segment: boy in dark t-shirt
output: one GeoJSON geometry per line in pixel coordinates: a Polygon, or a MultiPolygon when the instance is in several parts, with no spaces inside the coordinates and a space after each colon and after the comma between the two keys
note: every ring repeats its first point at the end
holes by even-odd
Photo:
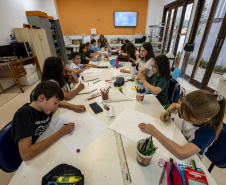
{"type": "Polygon", "coordinates": [[[46,139],[37,143],[35,143],[39,137],[48,127],[52,117],[53,112],[58,108],[59,102],[63,100],[64,96],[62,91],[60,87],[56,82],[52,81],[46,81],[38,84],[34,91],[33,98],[33,102],[26,104],[19,109],[15,114],[12,123],[12,128],[11,128],[13,140],[18,147],[21,158],[26,161],[31,159],[39,154],[63,136],[71,132],[74,127],[74,123],[68,123],[68,125],[64,126],[57,132],[52,135],[46,139]]]}

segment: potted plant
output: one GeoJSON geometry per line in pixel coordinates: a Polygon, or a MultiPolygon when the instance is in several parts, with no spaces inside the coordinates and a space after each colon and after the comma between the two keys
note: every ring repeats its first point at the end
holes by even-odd
{"type": "Polygon", "coordinates": [[[176,55],[175,62],[175,67],[179,67],[179,64],[181,56],[181,51],[178,51],[176,55]]]}

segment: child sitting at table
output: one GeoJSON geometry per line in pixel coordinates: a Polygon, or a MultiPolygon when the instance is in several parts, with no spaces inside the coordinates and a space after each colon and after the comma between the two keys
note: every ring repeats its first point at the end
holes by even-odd
{"type": "Polygon", "coordinates": [[[83,72],[85,70],[90,68],[91,67],[95,67],[98,65],[90,64],[80,64],[81,60],[80,53],[78,52],[72,52],[70,55],[70,57],[72,61],[70,68],[72,69],[73,73],[77,75],[78,78],[79,76],[79,74],[83,72]]]}
{"type": "MultiPolygon", "coordinates": [[[[72,70],[67,68],[66,67],[63,61],[58,57],[48,57],[45,61],[44,63],[42,77],[41,76],[41,81],[44,82],[49,80],[53,80],[57,82],[62,89],[64,94],[64,99],[66,100],[70,100],[77,95],[80,91],[84,89],[84,84],[80,83],[74,90],[71,90],[68,86],[68,77],[67,75],[70,71],[70,76],[74,77],[72,78],[77,78],[77,75],[73,74],[72,70]]],[[[62,107],[68,108],[76,112],[82,112],[86,111],[86,109],[84,105],[76,105],[63,101],[62,101],[58,104],[62,107]]]]}
{"type": "Polygon", "coordinates": [[[86,43],[87,51],[86,55],[90,58],[97,56],[98,58],[101,54],[98,52],[94,52],[92,49],[92,44],[89,42],[86,43]]]}
{"type": "MultiPolygon", "coordinates": [[[[153,60],[155,56],[154,55],[153,49],[151,44],[148,42],[146,42],[146,43],[142,45],[140,53],[140,57],[142,57],[136,61],[135,64],[136,64],[138,68],[138,72],[137,70],[136,73],[137,75],[139,72],[143,72],[141,73],[148,75],[146,76],[151,76],[153,73],[151,69],[152,60],[153,60]]],[[[125,73],[130,73],[130,70],[121,69],[120,72],[125,73]]]]}
{"type": "Polygon", "coordinates": [[[15,143],[18,147],[20,155],[22,160],[26,161],[31,159],[38,155],[59,139],[65,135],[71,133],[74,127],[74,123],[69,123],[65,126],[64,126],[58,131],[49,137],[42,141],[35,143],[39,137],[48,127],[52,117],[53,113],[58,107],[59,102],[64,99],[64,95],[60,87],[56,82],[52,81],[47,81],[38,84],[34,90],[33,99],[32,103],[28,103],[22,106],[15,114],[13,119],[12,124],[11,130],[13,139],[15,143]]]}
{"type": "Polygon", "coordinates": [[[95,52],[97,52],[101,49],[96,46],[96,41],[97,40],[93,39],[91,41],[92,48],[90,49],[95,52]]]}
{"type": "Polygon", "coordinates": [[[146,78],[144,77],[146,76],[141,73],[139,74],[138,79],[140,78],[140,81],[150,90],[152,94],[157,95],[156,97],[165,109],[169,107],[170,103],[168,97],[168,89],[170,82],[171,77],[170,73],[169,60],[165,55],[161,55],[156,57],[154,58],[156,59],[152,60],[152,68],[153,74],[150,78],[146,78]]]}
{"type": "Polygon", "coordinates": [[[215,140],[216,141],[222,129],[223,122],[225,110],[225,106],[226,102],[224,97],[220,95],[216,91],[214,94],[204,90],[197,90],[186,95],[179,104],[177,103],[172,103],[166,111],[161,113],[160,118],[163,121],[168,121],[170,118],[169,114],[178,108],[178,116],[183,119],[182,126],[182,132],[185,137],[189,143],[183,146],[176,143],[166,137],[151,124],[140,123],[139,126],[140,130],[153,136],[167,149],[176,157],[181,160],[188,158],[198,153],[202,157],[215,140]]]}
{"type": "Polygon", "coordinates": [[[92,61],[92,58],[89,58],[87,54],[87,46],[84,44],[80,44],[80,48],[79,49],[81,60],[81,64],[89,64],[89,61],[92,61]]]}
{"type": "Polygon", "coordinates": [[[139,59],[139,53],[136,48],[134,44],[130,42],[128,43],[127,43],[125,47],[125,52],[128,53],[126,54],[130,56],[130,61],[135,62],[139,59]]]}

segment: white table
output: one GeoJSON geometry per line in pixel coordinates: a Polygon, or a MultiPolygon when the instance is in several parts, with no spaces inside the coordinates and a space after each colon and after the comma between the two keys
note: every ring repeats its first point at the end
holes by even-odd
{"type": "MultiPolygon", "coordinates": [[[[66,163],[74,166],[81,170],[85,177],[85,185],[123,185],[122,169],[121,171],[119,152],[120,154],[118,143],[116,143],[116,133],[110,129],[107,129],[97,138],[78,154],[75,157],[60,140],[55,143],[46,150],[36,157],[29,161],[23,162],[10,182],[9,185],[16,185],[20,184],[27,185],[40,185],[43,176],[46,174],[56,166],[62,163],[66,163]]],[[[176,159],[176,157],[171,154],[169,156],[165,156],[157,152],[154,156],[151,163],[148,167],[141,167],[136,160],[136,142],[122,136],[122,142],[128,166],[131,179],[133,185],[141,185],[158,184],[162,170],[158,165],[158,160],[162,157],[166,159],[170,157],[176,159]]],[[[146,95],[143,102],[129,101],[108,103],[114,106],[116,117],[126,108],[128,107],[152,116],[158,118],[161,111],[164,110],[154,95],[146,95]]],[[[83,100],[90,95],[79,95],[70,101],[76,104],[84,104],[89,112],[108,125],[110,125],[114,120],[109,122],[107,116],[107,111],[105,110],[101,113],[95,115],[89,106],[90,103],[101,101],[101,97],[88,101],[83,100]]],[[[175,124],[172,123],[170,126],[174,127],[174,135],[173,140],[179,144],[186,144],[187,142],[175,124]]],[[[95,76],[89,76],[85,77],[86,80],[93,79],[98,77],[104,80],[110,80],[112,77],[111,69],[106,69],[95,76]]],[[[198,157],[195,154],[194,158],[198,166],[199,166],[204,170],[210,185],[214,185],[216,184],[212,177],[207,170],[198,157]]],[[[123,98],[124,95],[115,87],[110,88],[110,98],[123,98]]],[[[49,136],[53,133],[49,127],[39,139],[39,141],[49,136]]],[[[123,88],[126,93],[130,87],[134,85],[133,82],[126,82],[123,88]]],[[[54,116],[55,117],[67,111],[67,109],[59,108],[56,112],[54,116]]],[[[101,65],[109,65],[109,62],[101,62],[101,65]]],[[[127,62],[125,68],[131,65],[127,62]]],[[[107,81],[105,85],[110,85],[107,81]]],[[[125,76],[130,77],[126,74],[122,74],[125,76]]],[[[99,103],[102,108],[103,106],[99,103]]]]}

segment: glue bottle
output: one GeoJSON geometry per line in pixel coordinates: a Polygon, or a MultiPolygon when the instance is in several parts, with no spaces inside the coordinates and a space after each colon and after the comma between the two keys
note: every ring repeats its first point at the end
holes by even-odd
{"type": "Polygon", "coordinates": [[[131,79],[134,79],[135,78],[136,66],[135,62],[134,61],[131,65],[131,79]]]}

